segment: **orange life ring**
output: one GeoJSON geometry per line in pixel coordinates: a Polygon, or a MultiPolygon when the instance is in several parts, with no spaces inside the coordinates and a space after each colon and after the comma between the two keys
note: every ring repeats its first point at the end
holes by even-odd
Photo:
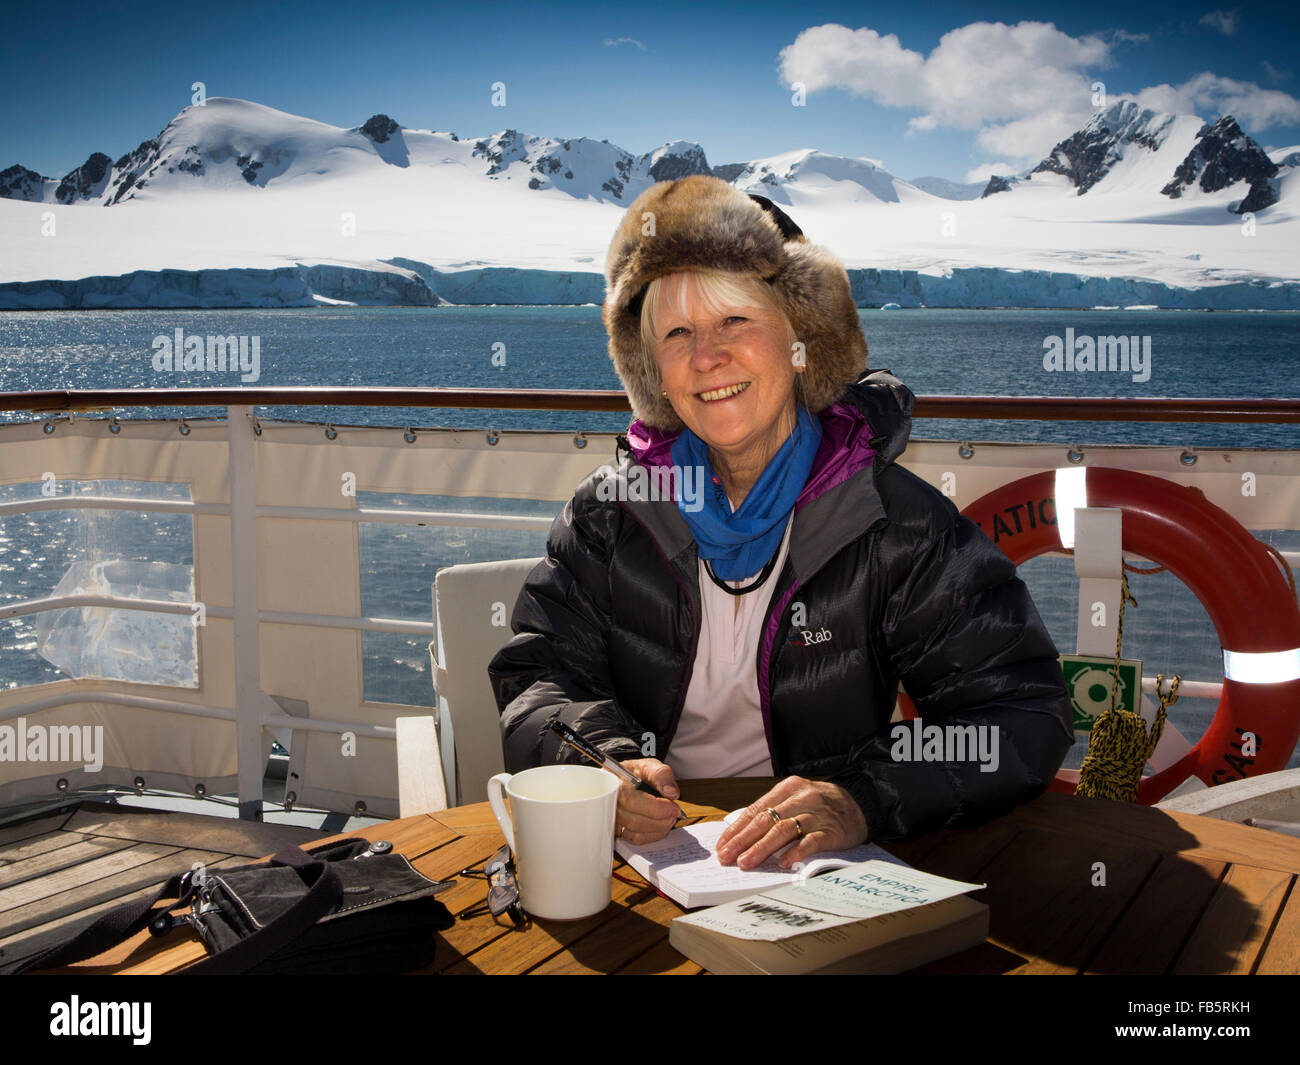
{"type": "MultiPolygon", "coordinates": [[[[1167,480],[1122,469],[1087,467],[1086,476],[1087,506],[1123,509],[1122,540],[1123,548],[1165,566],[1195,593],[1213,621],[1222,647],[1237,653],[1288,652],[1300,657],[1300,614],[1296,598],[1270,553],[1233,517],[1195,491],[1167,480]]],[[[1153,804],[1192,774],[1211,785],[1284,768],[1300,736],[1300,676],[1271,683],[1249,683],[1226,677],[1215,717],[1195,746],[1174,764],[1140,781],[1138,801],[1153,804]],[[1253,758],[1241,753],[1246,732],[1255,735],[1253,758]]],[[[991,490],[963,510],[1016,565],[1061,546],[1056,523],[1055,473],[1048,470],[991,490]]],[[[1059,774],[1051,790],[1074,792],[1075,780],[1059,774]]]]}

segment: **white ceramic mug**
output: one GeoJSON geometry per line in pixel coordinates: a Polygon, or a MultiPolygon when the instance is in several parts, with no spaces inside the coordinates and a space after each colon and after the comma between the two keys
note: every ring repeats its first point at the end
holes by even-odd
{"type": "Polygon", "coordinates": [[[522,907],[534,917],[572,921],[598,913],[610,903],[614,835],[619,779],[597,767],[558,764],[529,769],[516,774],[501,773],[489,779],[487,789],[490,806],[514,855],[522,907]]]}

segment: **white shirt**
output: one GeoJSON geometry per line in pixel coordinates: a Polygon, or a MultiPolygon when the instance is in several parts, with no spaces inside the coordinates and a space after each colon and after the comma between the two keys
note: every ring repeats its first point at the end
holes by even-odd
{"type": "MultiPolygon", "coordinates": [[[[667,761],[678,779],[773,775],[758,693],[757,662],[763,623],[787,555],[793,512],[786,524],[774,568],[760,589],[734,597],[715,585],[700,558],[699,581],[701,592],[702,624],[693,671],[667,761]]],[[[743,580],[726,582],[735,588],[752,582],[757,574],[743,580]]]]}

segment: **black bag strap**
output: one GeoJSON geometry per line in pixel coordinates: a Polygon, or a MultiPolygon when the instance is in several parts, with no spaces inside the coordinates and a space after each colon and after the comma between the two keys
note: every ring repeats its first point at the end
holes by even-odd
{"type": "MultiPolygon", "coordinates": [[[[276,851],[268,864],[294,867],[310,889],[280,916],[234,945],[181,970],[180,975],[217,975],[244,972],[271,956],[305,932],[343,900],[343,883],[330,861],[365,850],[365,840],[349,839],[329,843],[312,853],[295,846],[276,851]]],[[[71,938],[55,944],[9,970],[0,966],[0,970],[15,975],[30,971],[65,966],[101,954],[134,935],[156,920],[170,923],[169,911],[186,902],[198,887],[191,872],[170,877],[154,895],[111,910],[71,938]],[[179,900],[155,909],[155,905],[166,898],[179,900]]]]}

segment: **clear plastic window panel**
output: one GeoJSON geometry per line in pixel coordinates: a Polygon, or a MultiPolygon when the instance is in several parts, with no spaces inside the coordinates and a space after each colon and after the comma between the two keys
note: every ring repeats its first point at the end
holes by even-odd
{"type": "MultiPolygon", "coordinates": [[[[364,508],[425,510],[544,518],[548,528],[530,529],[477,528],[454,526],[431,526],[362,522],[359,528],[361,607],[363,615],[432,623],[432,585],[441,566],[545,555],[549,524],[564,504],[555,501],[518,498],[511,499],[358,492],[358,506],[364,508]]],[[[429,673],[428,638],[391,633],[363,633],[363,686],[365,700],[433,707],[435,698],[429,673]]]]}
{"type": "MultiPolygon", "coordinates": [[[[191,515],[102,509],[53,509],[0,516],[0,606],[67,595],[107,595],[190,604],[195,600],[191,515]]],[[[188,687],[198,687],[197,638],[192,615],[151,612],[102,606],[84,606],[41,611],[0,620],[0,688],[13,688],[71,678],[97,678],[188,687]]],[[[0,486],[0,502],[79,496],[105,496],[188,501],[190,496],[188,484],[98,480],[49,480],[0,486]]]]}

